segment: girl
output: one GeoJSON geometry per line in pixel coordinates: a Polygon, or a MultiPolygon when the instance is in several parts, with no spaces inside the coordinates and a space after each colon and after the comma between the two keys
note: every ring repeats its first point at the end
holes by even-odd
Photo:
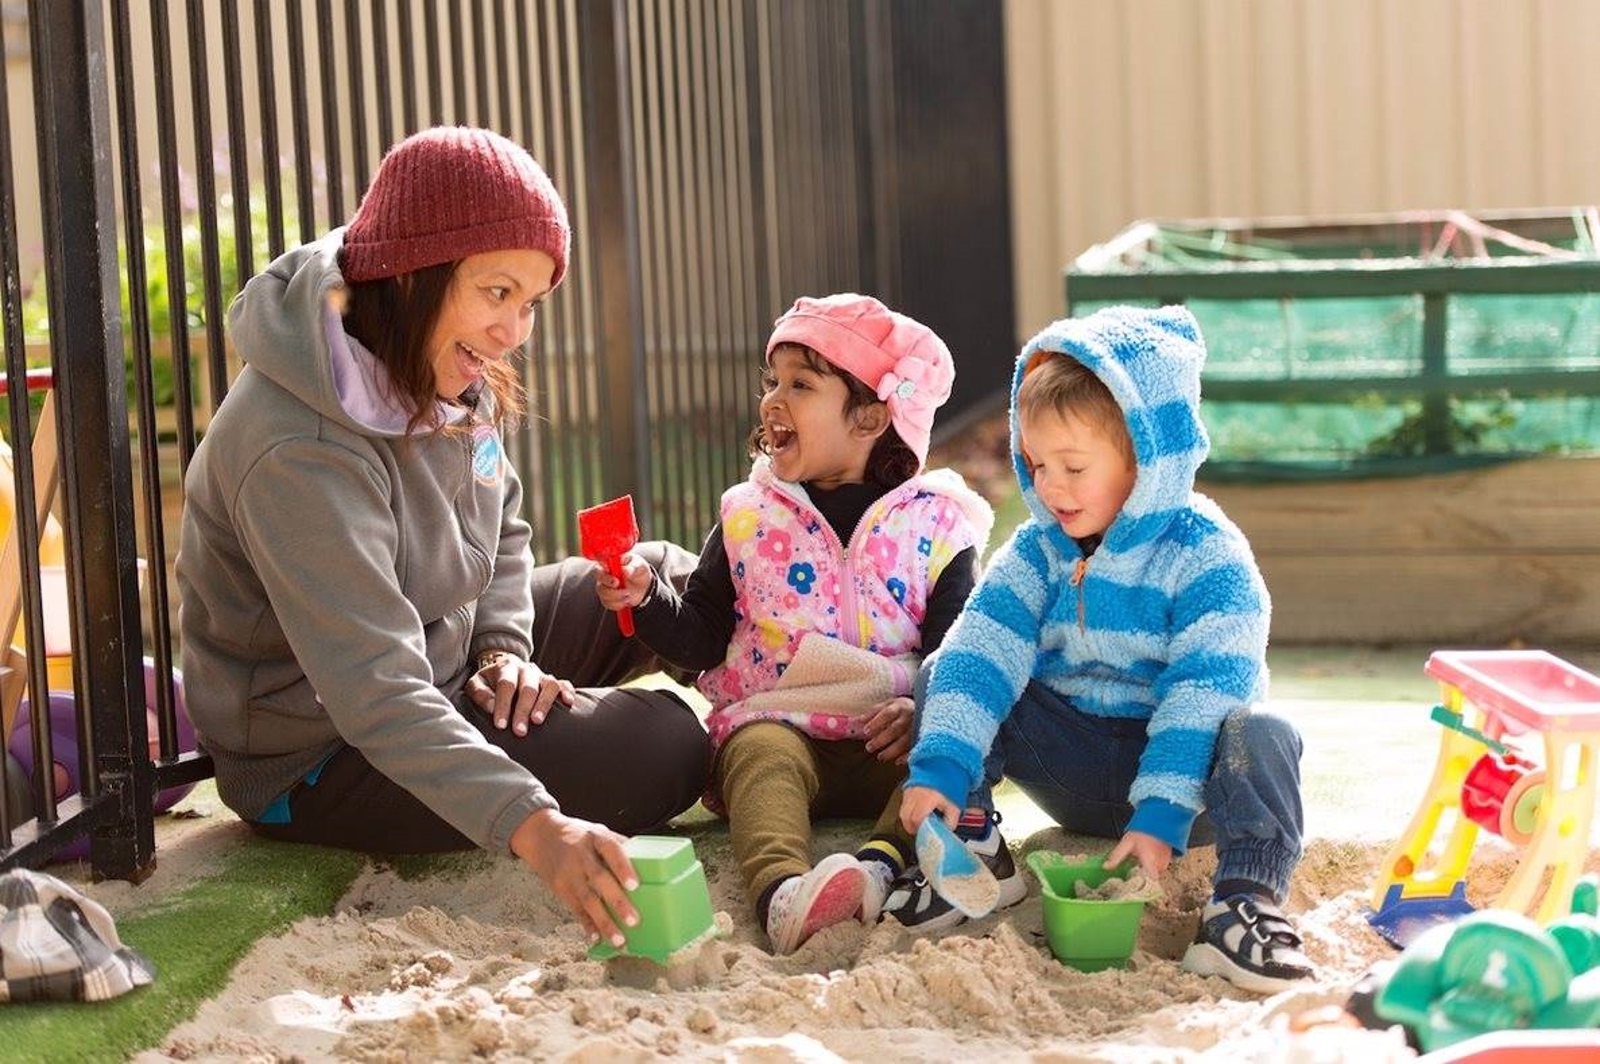
{"type": "Polygon", "coordinates": [[[610,609],[633,607],[639,637],[664,660],[703,672],[697,684],[713,705],[708,724],[715,754],[708,806],[726,813],[751,900],[776,952],[789,953],[822,928],[854,917],[876,922],[893,878],[912,860],[912,843],[897,821],[912,723],[910,687],[919,659],[937,646],[964,603],[993,520],[990,507],[949,470],[922,474],[934,411],[948,398],[954,371],[949,351],[930,329],[866,296],[846,294],[799,301],[777,321],[767,346],[760,422],[751,436],[752,473],[722,497],[720,517],[681,596],[641,558],[624,558],[624,581],[598,575],[600,600],[610,609]],[[858,851],[810,863],[810,821],[824,816],[876,816],[872,838],[858,851]]]}

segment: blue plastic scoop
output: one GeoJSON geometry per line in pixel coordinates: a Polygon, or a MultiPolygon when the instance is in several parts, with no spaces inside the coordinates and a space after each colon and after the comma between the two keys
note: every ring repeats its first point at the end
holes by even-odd
{"type": "Polygon", "coordinates": [[[1000,899],[1000,886],[992,873],[949,827],[935,811],[924,819],[916,834],[915,847],[921,871],[936,892],[958,910],[970,918],[988,916],[1000,899]]]}

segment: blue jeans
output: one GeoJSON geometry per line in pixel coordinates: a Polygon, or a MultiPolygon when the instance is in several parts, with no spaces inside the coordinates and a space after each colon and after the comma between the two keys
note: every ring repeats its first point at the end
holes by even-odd
{"type": "MultiPolygon", "coordinates": [[[[1000,729],[984,763],[984,781],[968,797],[968,807],[993,811],[992,786],[1008,777],[1054,821],[1070,832],[1113,839],[1121,838],[1134,812],[1127,798],[1147,742],[1146,721],[1092,716],[1076,710],[1067,699],[1038,682],[1030,682],[1000,729]]],[[[1302,851],[1303,822],[1299,763],[1303,743],[1296,728],[1280,715],[1243,708],[1225,718],[1203,794],[1204,808],[1190,832],[1189,845],[1216,844],[1218,857],[1214,883],[1242,879],[1266,888],[1281,902],[1302,851]]],[[[926,672],[919,673],[915,695],[919,715],[925,699],[926,672]]]]}

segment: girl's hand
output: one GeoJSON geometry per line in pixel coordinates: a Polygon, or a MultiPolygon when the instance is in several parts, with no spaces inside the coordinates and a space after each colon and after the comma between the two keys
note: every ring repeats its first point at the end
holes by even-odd
{"type": "Polygon", "coordinates": [[[912,739],[913,703],[911,698],[901,696],[888,699],[875,705],[863,726],[866,738],[865,747],[868,752],[874,753],[880,761],[905,761],[909,753],[912,739]]]}
{"type": "Polygon", "coordinates": [[[955,828],[961,814],[961,808],[932,787],[912,786],[905,789],[901,809],[901,822],[906,831],[915,835],[923,820],[930,814],[940,815],[950,827],[955,828]]]}
{"type": "Polygon", "coordinates": [[[1130,856],[1134,857],[1148,878],[1158,880],[1170,864],[1172,849],[1168,844],[1144,832],[1129,831],[1124,835],[1102,865],[1107,870],[1114,869],[1130,856]]]}
{"type": "Polygon", "coordinates": [[[638,924],[638,913],[626,894],[638,886],[638,879],[624,851],[624,837],[598,824],[566,816],[549,808],[530,815],[512,834],[509,848],[555,893],[557,897],[578,919],[592,942],[605,938],[612,946],[621,948],[626,942],[617,920],[630,927],[638,924]]]}
{"type": "Polygon", "coordinates": [[[596,563],[596,590],[602,604],[606,609],[614,611],[638,606],[648,593],[655,579],[655,573],[651,567],[630,552],[621,556],[624,579],[619,582],[605,566],[596,563]]]}
{"type": "Polygon", "coordinates": [[[575,696],[572,684],[544,673],[537,665],[507,652],[489,663],[466,683],[466,693],[478,708],[491,714],[496,728],[504,729],[509,725],[518,736],[527,734],[529,727],[542,723],[557,700],[571,706],[575,696]]]}

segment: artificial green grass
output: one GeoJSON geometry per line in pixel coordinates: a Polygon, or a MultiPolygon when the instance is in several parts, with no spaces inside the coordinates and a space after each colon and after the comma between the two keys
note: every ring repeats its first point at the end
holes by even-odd
{"type": "Polygon", "coordinates": [[[122,1059],[159,1043],[177,1025],[192,1017],[201,1002],[219,993],[236,963],[259,939],[277,934],[301,916],[330,914],[365,863],[363,856],[331,849],[255,840],[221,856],[216,873],[144,910],[136,910],[117,920],[122,941],[145,955],[155,966],[155,982],[107,1003],[17,1004],[0,1006],[0,1057],[10,1061],[101,1061],[122,1059]]]}

